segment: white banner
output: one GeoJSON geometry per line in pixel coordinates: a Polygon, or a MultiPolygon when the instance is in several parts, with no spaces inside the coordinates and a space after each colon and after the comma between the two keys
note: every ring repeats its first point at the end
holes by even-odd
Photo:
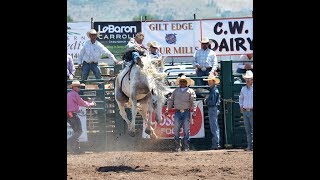
{"type": "MultiPolygon", "coordinates": [[[[80,137],[79,138],[79,142],[86,142],[88,141],[87,132],[86,115],[86,107],[82,107],[81,105],[79,113],[77,114],[81,122],[82,129],[82,133],[80,137]]],[[[67,139],[69,139],[73,134],[74,133],[72,128],[70,126],[68,122],[67,124],[67,139]]]]}
{"type": "MultiPolygon", "coordinates": [[[[162,110],[162,117],[163,121],[158,124],[157,122],[156,124],[154,113],[152,116],[152,121],[151,125],[153,128],[156,135],[161,139],[173,139],[174,137],[174,131],[173,133],[174,125],[174,118],[175,110],[174,108],[169,110],[169,114],[165,117],[165,111],[166,107],[164,106],[162,110]]],[[[205,138],[204,123],[203,102],[201,101],[196,101],[196,106],[197,104],[196,111],[196,116],[192,118],[194,119],[194,123],[192,126],[190,123],[190,138],[205,138]]],[[[146,122],[144,122],[143,125],[143,130],[142,137],[145,138],[150,138],[150,135],[149,135],[144,132],[146,127],[146,122]]],[[[183,130],[181,129],[180,133],[180,137],[183,137],[183,130]]]]}
{"type": "Polygon", "coordinates": [[[67,23],[67,28],[68,26],[67,33],[67,53],[72,56],[74,60],[78,58],[80,51],[80,49],[85,41],[89,40],[89,39],[86,34],[90,29],[91,27],[91,23],[89,22],[78,22],[76,23],[67,23]]]}
{"type": "Polygon", "coordinates": [[[142,31],[145,35],[144,44],[146,44],[151,41],[157,41],[161,45],[160,50],[163,56],[193,56],[194,52],[199,46],[200,34],[201,36],[200,29],[200,21],[173,21],[169,22],[142,22],[142,31]]]}
{"type": "Polygon", "coordinates": [[[253,20],[252,16],[247,18],[222,19],[212,20],[201,20],[202,33],[202,37],[208,37],[211,41],[211,48],[215,51],[217,55],[236,55],[252,53],[253,51],[253,20]]]}

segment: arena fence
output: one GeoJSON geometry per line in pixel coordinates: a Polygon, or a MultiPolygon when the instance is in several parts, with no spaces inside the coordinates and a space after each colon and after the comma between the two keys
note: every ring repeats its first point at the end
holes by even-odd
{"type": "MultiPolygon", "coordinates": [[[[127,133],[127,125],[120,115],[114,95],[114,85],[115,75],[122,69],[121,65],[110,66],[102,65],[101,67],[103,79],[99,80],[94,79],[94,75],[90,72],[88,80],[82,82],[86,84],[86,87],[82,88],[80,94],[84,99],[93,98],[98,105],[91,108],[87,108],[86,119],[88,141],[80,143],[82,149],[89,151],[101,151],[124,150],[173,150],[174,143],[172,139],[146,139],[142,138],[142,125],[143,127],[142,117],[138,115],[136,122],[136,137],[130,137],[127,133]]],[[[235,80],[241,78],[241,74],[232,73],[232,63],[239,63],[239,61],[223,60],[220,63],[220,67],[219,77],[221,81],[218,86],[221,96],[221,104],[219,108],[220,113],[218,119],[220,129],[221,145],[224,148],[242,148],[246,147],[246,137],[243,122],[243,118],[240,112],[239,104],[238,100],[241,87],[246,84],[242,82],[235,83],[235,80]]],[[[203,104],[205,137],[203,138],[191,138],[191,149],[198,150],[210,149],[211,143],[211,137],[207,106],[203,104]]],[[[197,93],[197,100],[203,100],[206,93],[197,93]]],[[[192,89],[204,88],[208,89],[208,86],[191,86],[192,89]]],[[[80,69],[77,68],[75,78],[80,79],[80,69]]],[[[126,109],[129,119],[131,119],[130,109],[126,109]]],[[[178,76],[168,76],[167,79],[176,79],[178,76]]],[[[199,78],[195,76],[188,76],[194,80],[199,78]]],[[[68,79],[67,84],[70,84],[72,81],[68,79]]],[[[170,86],[171,89],[177,86],[170,86]]]]}

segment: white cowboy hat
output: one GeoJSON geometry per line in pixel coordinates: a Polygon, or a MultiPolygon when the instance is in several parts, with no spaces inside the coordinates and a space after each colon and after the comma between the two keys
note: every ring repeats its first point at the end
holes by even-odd
{"type": "Polygon", "coordinates": [[[90,37],[89,35],[91,34],[95,34],[97,35],[101,34],[94,29],[89,29],[91,30],[87,32],[87,37],[91,38],[90,37]]]}
{"type": "Polygon", "coordinates": [[[220,79],[215,76],[211,74],[210,74],[207,79],[203,79],[203,81],[205,81],[214,80],[216,84],[219,84],[220,83],[220,79]]]}
{"type": "Polygon", "coordinates": [[[209,38],[207,37],[203,37],[201,41],[198,42],[202,43],[209,43],[209,38]]]}
{"type": "Polygon", "coordinates": [[[176,85],[179,85],[180,80],[186,80],[187,81],[187,85],[185,86],[188,86],[192,84],[192,79],[189,79],[191,78],[184,76],[186,75],[182,75],[182,76],[177,78],[176,81],[176,85]]]}
{"type": "Polygon", "coordinates": [[[241,76],[245,79],[253,79],[253,72],[251,70],[247,70],[245,74],[244,74],[241,76]]]}
{"type": "Polygon", "coordinates": [[[150,41],[152,42],[148,42],[147,45],[149,48],[152,47],[158,48],[161,46],[155,41],[150,41]]]}
{"type": "Polygon", "coordinates": [[[73,80],[71,84],[68,86],[71,88],[77,86],[85,86],[85,84],[79,82],[79,80],[73,80]]]}

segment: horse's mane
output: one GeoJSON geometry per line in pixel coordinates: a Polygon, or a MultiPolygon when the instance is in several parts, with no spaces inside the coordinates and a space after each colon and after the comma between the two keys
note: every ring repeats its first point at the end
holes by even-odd
{"type": "Polygon", "coordinates": [[[166,99],[165,95],[169,93],[170,93],[170,88],[165,84],[165,80],[167,76],[167,74],[165,73],[158,72],[158,70],[154,64],[152,62],[152,58],[148,55],[142,58],[142,59],[144,67],[143,68],[141,71],[146,74],[148,80],[149,88],[156,92],[156,94],[158,97],[158,101],[162,103],[163,104],[165,103],[166,99]]]}

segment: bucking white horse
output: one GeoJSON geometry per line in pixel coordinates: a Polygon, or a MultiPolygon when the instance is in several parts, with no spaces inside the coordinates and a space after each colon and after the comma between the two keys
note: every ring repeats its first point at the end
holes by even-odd
{"type": "Polygon", "coordinates": [[[127,124],[130,136],[135,136],[135,122],[137,113],[139,112],[143,119],[143,122],[147,124],[145,131],[148,135],[152,135],[156,136],[151,125],[152,117],[152,113],[154,113],[157,122],[160,122],[162,117],[162,108],[165,103],[166,99],[165,95],[170,91],[169,87],[165,83],[166,73],[159,73],[153,63],[151,63],[151,59],[149,56],[141,57],[141,59],[143,64],[143,68],[134,63],[132,67],[128,66],[123,69],[117,76],[115,82],[115,98],[117,103],[120,110],[120,114],[127,124]],[[131,122],[128,118],[125,109],[129,103],[131,110],[132,117],[131,122]]]}

